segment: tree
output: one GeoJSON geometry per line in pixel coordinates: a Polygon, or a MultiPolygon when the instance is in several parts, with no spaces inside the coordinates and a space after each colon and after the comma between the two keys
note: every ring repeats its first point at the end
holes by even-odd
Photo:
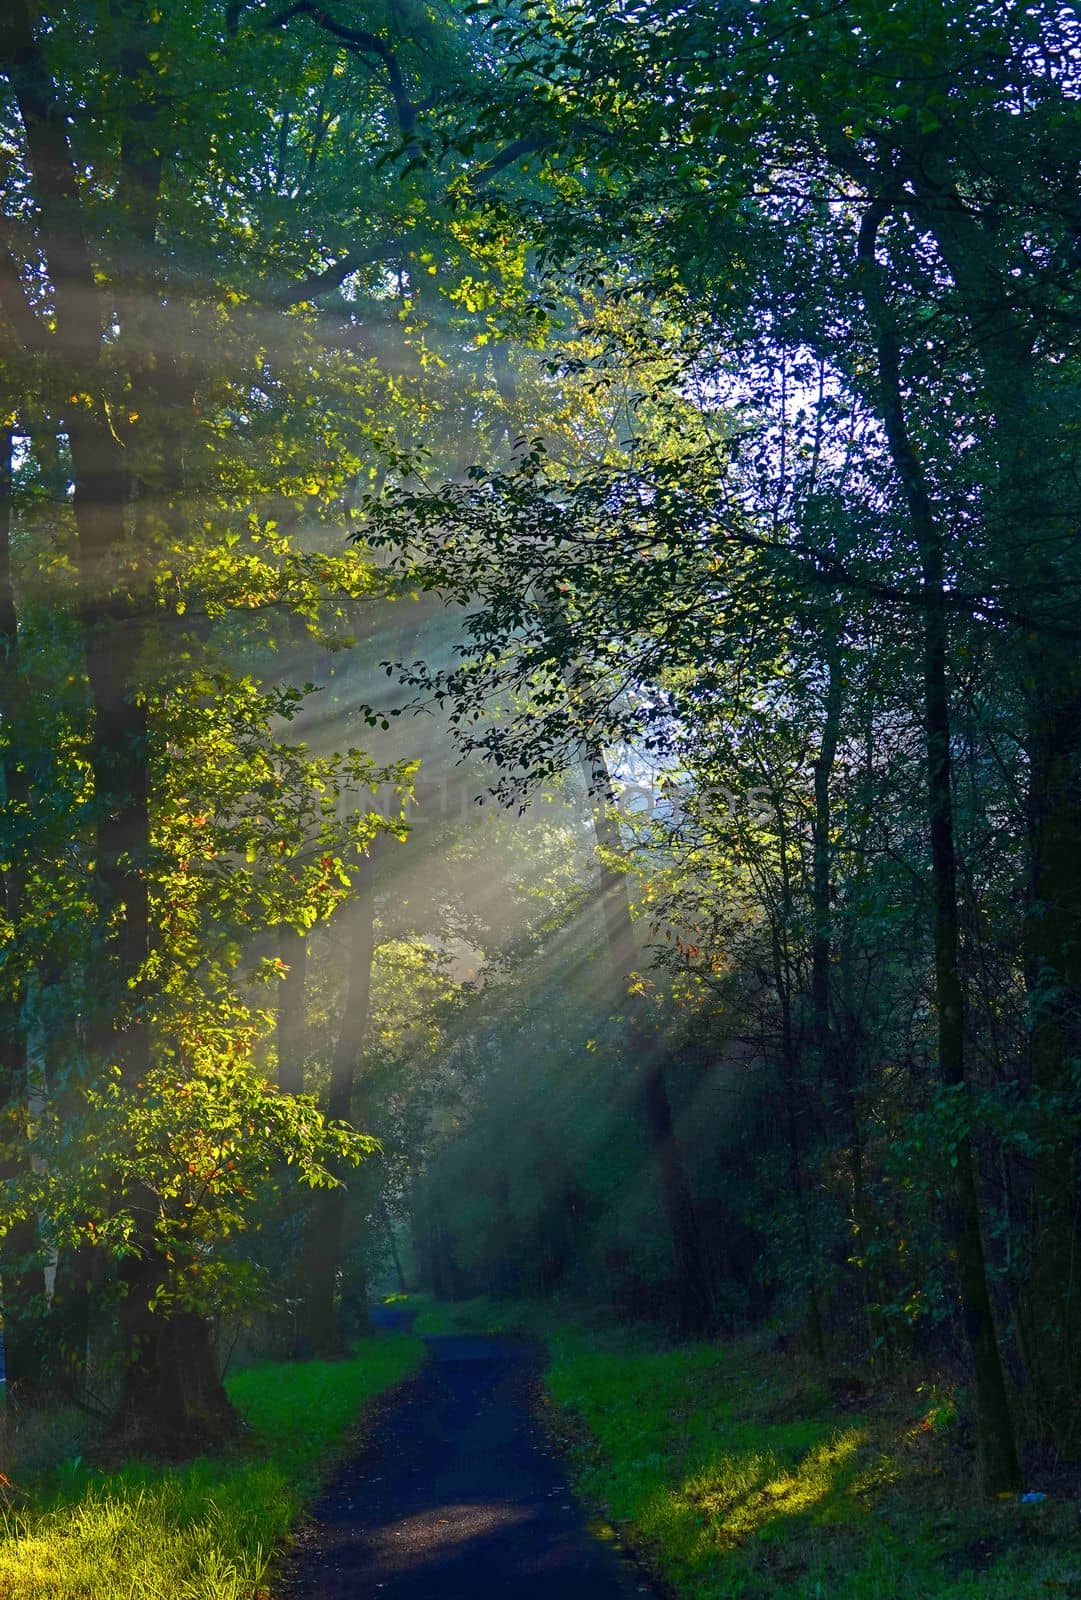
{"type": "MultiPolygon", "coordinates": [[[[971,12],[801,14],[782,4],[750,15],[704,4],[639,23],[638,14],[506,13],[495,25],[521,76],[536,85],[532,116],[564,158],[590,160],[590,176],[549,237],[550,257],[576,268],[605,259],[589,187],[615,186],[640,220],[628,257],[639,283],[685,309],[687,377],[746,398],[757,362],[781,420],[745,484],[764,516],[750,538],[792,563],[809,595],[825,581],[923,615],[937,688],[928,687],[930,836],[940,895],[937,942],[943,1080],[956,1079],[963,1035],[951,896],[948,613],[1018,642],[1051,721],[1063,717],[1055,748],[1072,748],[1072,668],[1057,655],[1070,631],[1030,558],[1037,548],[1054,550],[1056,585],[1069,584],[1058,529],[1072,492],[1061,471],[1070,454],[1058,400],[1076,293],[1069,263],[1076,197],[1063,167],[1075,154],[1068,82],[1073,23],[1055,8],[979,8],[971,12]],[[790,497],[792,405],[807,412],[809,375],[818,364],[817,439],[824,450],[846,451],[846,420],[870,410],[883,425],[863,455],[883,511],[891,502],[907,532],[842,554],[820,536],[813,507],[790,497]],[[923,464],[924,500],[951,506],[951,539],[921,539],[912,516],[912,455],[923,464]],[[893,307],[894,358],[884,348],[880,273],[893,307]],[[898,409],[904,412],[911,450],[899,449],[898,409]],[[966,427],[983,451],[958,449],[966,427]],[[883,444],[897,477],[881,475],[883,444]]],[[[1035,1000],[1033,1114],[1049,1094],[1062,1111],[1071,1095],[1061,1071],[1074,1007],[1063,961],[1076,942],[1062,890],[1047,900],[1042,823],[1033,832],[1036,891],[1028,984],[1035,1000]],[[1056,954],[1042,941],[1054,921],[1056,954]]],[[[1073,1223],[1066,1218],[1075,1186],[1071,1136],[1062,1128],[1040,1157],[1033,1262],[1044,1305],[1057,1300],[1060,1334],[1047,1348],[1071,1349],[1073,1223]]],[[[963,1292],[981,1391],[986,1485],[992,1490],[1017,1479],[974,1224],[963,1292]]],[[[1034,733],[1036,814],[1066,776],[1040,777],[1048,746],[1034,733]]],[[[1064,813],[1050,828],[1065,883],[1075,881],[1064,813]]],[[[959,1213],[972,1218],[976,1205],[962,1148],[957,1160],[959,1213]]]]}

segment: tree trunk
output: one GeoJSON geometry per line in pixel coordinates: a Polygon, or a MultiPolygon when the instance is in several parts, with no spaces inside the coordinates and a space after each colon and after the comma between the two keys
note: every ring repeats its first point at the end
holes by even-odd
{"type": "MultiPolygon", "coordinates": [[[[944,608],[938,605],[926,609],[924,659],[928,790],[934,903],[934,960],[940,1070],[945,1086],[963,1091],[966,1083],[963,989],[958,958],[958,920],[951,777],[950,730],[946,673],[947,631],[944,608]]],[[[1014,1433],[993,1319],[980,1224],[976,1158],[967,1133],[957,1141],[955,1187],[957,1262],[965,1329],[973,1360],[977,1406],[977,1427],[985,1492],[996,1493],[1016,1489],[1021,1482],[1014,1433]]]]}
{"type": "MultiPolygon", "coordinates": [[[[948,630],[944,539],[905,419],[900,372],[899,337],[881,285],[875,251],[878,231],[897,195],[893,185],[870,205],[860,229],[859,248],[862,294],[877,341],[882,416],[892,460],[903,490],[921,562],[923,586],[923,687],[929,832],[934,903],[934,965],[940,1074],[945,1086],[963,1095],[966,1085],[964,994],[959,962],[957,884],[953,813],[949,699],[947,674],[948,630]]],[[[962,1316],[974,1370],[976,1422],[983,1488],[987,1494],[1014,1491],[1021,1483],[1015,1435],[993,1317],[981,1230],[976,1159],[967,1133],[957,1143],[954,1172],[955,1237],[962,1316]]]]}
{"type": "MultiPolygon", "coordinates": [[[[136,1092],[149,1064],[149,1031],[137,984],[150,949],[149,896],[149,784],[146,712],[136,696],[144,627],[137,590],[147,585],[150,550],[135,550],[127,537],[126,513],[133,485],[93,376],[100,360],[102,331],[112,320],[101,305],[64,110],[53,91],[25,0],[13,0],[10,75],[23,126],[54,301],[54,334],[37,345],[85,371],[83,392],[72,398],[65,422],[72,462],[82,627],[94,723],[91,746],[101,910],[114,929],[107,947],[108,973],[88,1035],[94,1057],[118,1063],[126,1090],[136,1092]]],[[[188,1383],[174,1364],[183,1350],[186,1371],[205,1375],[214,1367],[208,1324],[185,1313],[175,1334],[166,1315],[151,1312],[149,1299],[163,1275],[150,1221],[141,1226],[120,1275],[126,1289],[120,1320],[128,1359],[119,1424],[127,1436],[153,1446],[162,1418],[191,1403],[191,1414],[170,1431],[192,1448],[233,1432],[237,1422],[220,1387],[209,1386],[201,1375],[188,1383]]],[[[145,107],[135,112],[121,149],[118,193],[123,192],[133,248],[150,253],[154,245],[161,167],[145,107]]],[[[134,267],[136,284],[146,265],[145,259],[134,267]]],[[[139,1195],[123,1200],[143,1210],[139,1195]]]]}
{"type": "Polygon", "coordinates": [[[863,1132],[854,1066],[846,1053],[838,1048],[832,1017],[831,965],[833,957],[832,876],[833,872],[831,784],[838,745],[844,697],[844,683],[839,640],[835,632],[827,642],[825,712],[819,752],[813,766],[815,806],[812,827],[813,869],[812,873],[811,1024],[823,1095],[831,1102],[839,1136],[845,1142],[851,1190],[851,1225],[862,1295],[872,1351],[881,1344],[884,1331],[875,1308],[882,1297],[877,1277],[868,1260],[871,1230],[863,1173],[863,1132]]]}
{"type": "MultiPolygon", "coordinates": [[[[1076,1105],[1078,1049],[1081,1044],[1081,671],[1076,646],[1041,631],[1037,614],[1018,642],[1028,688],[1028,719],[1030,888],[1026,919],[1032,1076],[1044,1124],[1042,1147],[1034,1165],[1031,1274],[1023,1323],[1028,1330],[1026,1357],[1040,1397],[1044,1421],[1063,1447],[1073,1450],[1081,1440],[1081,1409],[1076,1398],[1081,1375],[1081,1180],[1075,1139],[1056,1107],[1076,1105]]],[[[915,192],[955,284],[979,356],[995,424],[993,436],[999,479],[994,507],[1002,530],[1002,562],[1012,589],[1054,590],[1054,550],[1072,545],[1073,489],[1068,453],[1049,431],[1037,388],[1034,348],[1038,325],[1012,277],[995,223],[972,212],[958,193],[945,159],[932,152],[919,171],[915,192]]]]}
{"type": "MultiPolygon", "coordinates": [[[[10,542],[12,512],[13,426],[0,430],[0,739],[2,743],[2,805],[9,836],[5,843],[0,878],[0,915],[13,932],[7,953],[11,968],[0,1002],[0,1181],[13,1181],[27,1170],[28,1110],[28,1057],[25,1008],[25,983],[18,943],[26,853],[20,836],[31,799],[28,775],[19,754],[19,648],[17,611],[12,577],[10,542]]],[[[8,1392],[32,1393],[39,1385],[42,1367],[41,1328],[45,1305],[45,1275],[37,1253],[36,1227],[28,1217],[9,1229],[0,1241],[0,1299],[8,1392]]]]}
{"type": "MultiPolygon", "coordinates": [[[[327,1113],[333,1121],[351,1121],[358,1070],[370,1024],[371,973],[374,954],[374,902],[371,863],[358,863],[360,879],[340,914],[349,960],[346,998],[332,1063],[327,1113]]],[[[347,1192],[344,1185],[316,1193],[309,1230],[301,1322],[304,1348],[319,1357],[341,1354],[344,1344],[337,1303],[338,1282],[342,1265],[347,1192]]],[[[366,1305],[365,1284],[354,1285],[363,1292],[358,1302],[366,1305]]]]}
{"type": "Polygon", "coordinates": [[[624,872],[619,867],[624,851],[616,820],[611,782],[603,751],[594,751],[586,775],[593,798],[593,823],[599,862],[600,894],[618,1003],[623,1014],[627,1052],[638,1081],[644,1118],[672,1248],[678,1325],[683,1333],[696,1336],[707,1331],[712,1322],[713,1310],[694,1202],[679,1143],[676,1138],[664,1070],[661,1044],[649,1026],[641,997],[634,992],[638,953],[624,872]]]}
{"type": "Polygon", "coordinates": [[[399,1248],[393,1222],[384,1198],[381,1194],[379,1202],[380,1215],[383,1221],[393,1265],[395,1270],[395,1276],[398,1292],[405,1295],[408,1291],[399,1248]]]}
{"type": "MultiPolygon", "coordinates": [[[[713,1323],[713,1306],[694,1201],[674,1126],[659,1043],[648,1026],[640,996],[633,992],[638,953],[624,874],[616,864],[622,859],[623,847],[615,817],[614,794],[603,749],[594,746],[581,766],[588,791],[593,800],[592,817],[598,856],[599,887],[617,1001],[624,1020],[626,1047],[631,1066],[638,1078],[644,1120],[671,1243],[677,1301],[677,1319],[680,1330],[689,1335],[704,1333],[713,1323]]],[[[518,401],[515,375],[498,340],[491,347],[492,371],[506,414],[502,430],[508,446],[514,451],[512,417],[518,401]]],[[[558,595],[553,588],[541,602],[542,613],[557,633],[564,627],[558,595]]],[[[574,697],[573,673],[567,664],[563,677],[570,700],[574,697]]]]}
{"type": "Polygon", "coordinates": [[[1081,1241],[1081,1200],[1076,1139],[1058,1134],[1058,1120],[1067,1126],[1079,1087],[1077,1063],[1081,1056],[1081,830],[1078,825],[1081,793],[1078,753],[1081,740],[1081,699],[1034,707],[1029,747],[1030,777],[1028,800],[1031,859],[1030,909],[1027,926],[1033,1087],[1042,1098],[1043,1133],[1033,1169],[1031,1266],[1026,1313],[1026,1358],[1036,1380],[1044,1423],[1063,1449],[1073,1449],[1081,1437],[1081,1241]]]}
{"type": "Polygon", "coordinates": [[[287,970],[279,988],[276,1018],[277,1080],[279,1089],[286,1094],[301,1094],[304,1090],[304,1072],[306,1056],[306,1031],[305,994],[308,948],[306,935],[283,923],[279,931],[279,954],[287,970]]]}
{"type": "Polygon", "coordinates": [[[454,1253],[453,1239],[446,1225],[444,1209],[441,1199],[430,1186],[426,1186],[421,1201],[420,1221],[421,1237],[420,1241],[421,1253],[425,1266],[425,1282],[438,1300],[453,1300],[459,1298],[460,1280],[454,1253]]]}
{"type": "Polygon", "coordinates": [[[796,1223],[807,1276],[808,1325],[814,1353],[822,1360],[825,1355],[825,1337],[820,1298],[814,1240],[807,1202],[803,1168],[803,1141],[800,1124],[805,1102],[804,1085],[798,1070],[800,1063],[794,1026],[792,1001],[793,979],[788,933],[793,921],[794,909],[789,857],[788,834],[782,801],[778,795],[776,803],[780,853],[781,887],[780,913],[771,930],[774,977],[780,1008],[783,1111],[788,1167],[788,1179],[797,1214],[796,1223]]]}
{"type": "Polygon", "coordinates": [[[834,1059],[830,1009],[830,967],[832,952],[832,903],[831,784],[838,743],[844,690],[838,647],[827,651],[825,664],[827,672],[824,721],[819,753],[813,765],[815,805],[813,824],[812,941],[812,1029],[823,1085],[832,1085],[838,1077],[837,1064],[834,1059]]]}
{"type": "Polygon", "coordinates": [[[130,1452],[169,1456],[199,1453],[240,1433],[240,1422],[224,1391],[205,1319],[189,1311],[174,1311],[165,1317],[149,1310],[149,1301],[161,1278],[153,1257],[125,1276],[129,1297],[122,1321],[128,1358],[121,1405],[110,1429],[110,1442],[130,1452]]]}

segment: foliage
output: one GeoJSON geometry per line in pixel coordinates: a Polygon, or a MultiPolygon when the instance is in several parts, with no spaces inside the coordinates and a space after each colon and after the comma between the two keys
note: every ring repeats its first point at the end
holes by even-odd
{"type": "Polygon", "coordinates": [[[600,1343],[577,1331],[557,1337],[546,1385],[554,1406],[552,1426],[569,1444],[577,1483],[613,1526],[681,1596],[749,1596],[768,1593],[804,1600],[825,1593],[861,1600],[882,1594],[954,1600],[1013,1594],[1069,1581],[1073,1571],[1066,1506],[1034,1512],[1015,1504],[988,1509],[976,1503],[948,1431],[933,1419],[946,1416],[900,1385],[886,1404],[840,1412],[806,1369],[753,1346],[653,1351],[623,1334],[600,1343]]]}
{"type": "Polygon", "coordinates": [[[1060,5],[652,5],[317,6],[68,4],[46,22],[19,0],[2,42],[1,472],[0,1154],[5,1319],[41,1351],[68,1314],[81,1350],[94,1317],[45,1296],[46,1266],[95,1289],[98,1326],[120,1334],[131,1375],[171,1311],[237,1309],[272,1275],[281,1299],[334,1315],[413,1238],[415,1266],[442,1291],[602,1292],[625,1314],[732,1328],[760,1320],[889,1375],[915,1351],[969,1379],[988,1488],[1018,1480],[1014,1432],[1073,1451],[1081,1435],[1081,1300],[1076,1293],[1081,957],[1081,676],[1077,663],[1077,19],[1060,5]],[[457,755],[465,814],[430,807],[457,755]],[[345,1167],[376,1147],[345,1119],[380,1139],[383,1153],[345,1193],[345,1167]],[[290,1206],[288,1179],[325,1193],[290,1206]]]}

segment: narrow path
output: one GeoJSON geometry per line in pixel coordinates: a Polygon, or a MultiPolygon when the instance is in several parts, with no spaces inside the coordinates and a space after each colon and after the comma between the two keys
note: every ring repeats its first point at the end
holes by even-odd
{"type": "MultiPolygon", "coordinates": [[[[653,1591],[613,1550],[590,1535],[582,1509],[574,1499],[563,1468],[530,1413],[529,1389],[541,1367],[540,1349],[508,1338],[429,1337],[430,1361],[378,1419],[361,1454],[339,1469],[314,1511],[316,1532],[293,1564],[281,1591],[288,1600],[630,1600],[653,1591]]],[[[400,1313],[392,1322],[407,1326],[400,1313]]]]}

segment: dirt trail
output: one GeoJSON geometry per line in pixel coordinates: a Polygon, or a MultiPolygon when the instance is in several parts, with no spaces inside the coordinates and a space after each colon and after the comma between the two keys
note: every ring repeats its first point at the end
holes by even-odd
{"type": "MultiPolygon", "coordinates": [[[[563,1468],[530,1413],[529,1396],[543,1357],[539,1348],[510,1339],[448,1336],[427,1339],[431,1360],[379,1417],[360,1455],[341,1466],[314,1510],[316,1530],[289,1569],[279,1592],[284,1600],[555,1600],[628,1600],[654,1592],[616,1553],[589,1533],[583,1510],[573,1497],[563,1468]]],[[[408,1325],[404,1316],[379,1317],[385,1325],[408,1325]]]]}

